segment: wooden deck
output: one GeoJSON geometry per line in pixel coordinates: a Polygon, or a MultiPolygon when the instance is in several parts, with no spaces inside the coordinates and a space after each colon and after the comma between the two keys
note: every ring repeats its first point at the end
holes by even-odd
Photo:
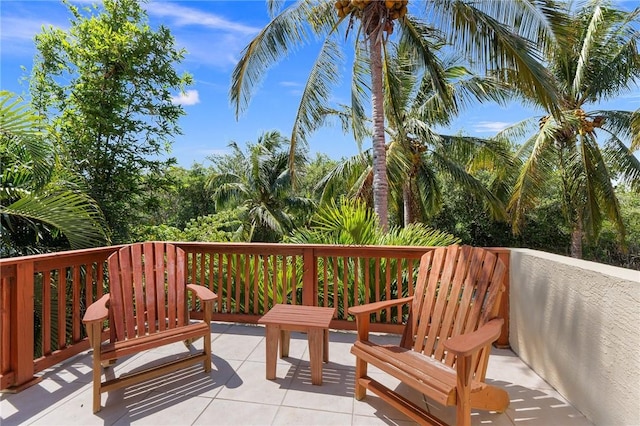
{"type": "MultiPolygon", "coordinates": [[[[371,394],[361,402],[353,398],[355,358],[348,352],[356,337],[352,331],[330,331],[330,362],[324,365],[324,380],[321,386],[312,386],[306,335],[291,332],[290,357],[277,360],[277,378],[273,381],[265,380],[265,329],[261,326],[218,322],[212,325],[213,370],[206,374],[197,366],[102,396],[104,408],[94,416],[91,407],[91,356],[85,352],[43,371],[41,382],[17,394],[0,395],[0,422],[3,426],[36,424],[51,425],[123,425],[127,424],[174,425],[224,424],[233,425],[409,425],[414,423],[371,394]]],[[[508,390],[512,403],[505,414],[478,412],[472,415],[472,423],[479,425],[591,425],[587,420],[509,350],[495,350],[490,359],[487,377],[489,381],[508,390]]],[[[173,356],[175,349],[185,351],[181,342],[174,348],[168,347],[125,359],[116,368],[130,369],[146,362],[152,357],[159,359],[173,356]]],[[[380,379],[420,404],[425,404],[420,395],[411,394],[410,389],[391,383],[388,375],[379,374],[380,379]]],[[[454,412],[447,413],[434,404],[430,409],[445,420],[453,418],[454,412]]],[[[380,342],[395,343],[400,337],[393,335],[375,335],[380,342]]]]}

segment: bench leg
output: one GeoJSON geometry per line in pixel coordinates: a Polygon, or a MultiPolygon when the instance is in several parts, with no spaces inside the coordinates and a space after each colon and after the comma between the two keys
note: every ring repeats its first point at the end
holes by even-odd
{"type": "Polygon", "coordinates": [[[322,369],[323,365],[322,361],[323,355],[324,331],[320,328],[311,328],[308,332],[308,340],[310,356],[310,362],[312,385],[322,385],[322,369]]]}
{"type": "Polygon", "coordinates": [[[278,342],[280,334],[280,330],[278,326],[268,325],[266,327],[266,379],[270,380],[274,380],[276,375],[276,362],[278,347],[278,342]]]}

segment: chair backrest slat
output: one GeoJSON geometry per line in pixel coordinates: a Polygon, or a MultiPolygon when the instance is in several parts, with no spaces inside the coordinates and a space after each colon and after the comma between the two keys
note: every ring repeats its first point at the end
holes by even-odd
{"type": "MultiPolygon", "coordinates": [[[[428,356],[433,357],[452,367],[455,362],[454,356],[447,353],[442,343],[452,337],[473,331],[496,316],[499,308],[498,303],[502,288],[502,281],[507,267],[492,253],[484,249],[466,246],[449,246],[435,249],[422,256],[409,318],[408,330],[403,337],[403,345],[428,356]],[[407,336],[411,331],[413,336],[407,336]]],[[[475,378],[484,379],[489,348],[485,348],[473,362],[475,378]]]]}
{"type": "Polygon", "coordinates": [[[125,246],[108,258],[110,281],[111,305],[113,309],[113,316],[110,320],[113,340],[123,340],[186,325],[188,321],[185,275],[186,270],[185,266],[186,256],[184,251],[170,244],[159,242],[148,242],[125,246]]]}
{"type": "Polygon", "coordinates": [[[152,278],[156,276],[154,281],[156,289],[158,325],[159,332],[167,329],[167,317],[168,315],[166,303],[166,285],[165,281],[164,248],[157,244],[153,244],[153,253],[154,275],[149,276],[152,278]]]}
{"type": "MultiPolygon", "coordinates": [[[[157,294],[157,290],[155,284],[155,278],[146,282],[145,289],[145,303],[147,310],[147,316],[148,330],[150,334],[158,331],[158,325],[159,320],[158,311],[158,299],[163,296],[157,294]]],[[[154,261],[144,262],[144,273],[145,277],[154,277],[154,261]]],[[[150,242],[143,244],[143,251],[151,256],[154,254],[154,244],[150,242]]]]}
{"type": "Polygon", "coordinates": [[[146,305],[144,284],[143,265],[142,247],[139,245],[130,246],[131,254],[131,265],[133,273],[133,286],[135,297],[135,310],[134,314],[136,318],[136,331],[135,335],[140,335],[146,333],[146,320],[145,316],[146,310],[146,305]]]}

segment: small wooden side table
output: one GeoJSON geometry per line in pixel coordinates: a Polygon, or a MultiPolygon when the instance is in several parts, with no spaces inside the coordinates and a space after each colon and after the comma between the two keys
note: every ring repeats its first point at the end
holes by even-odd
{"type": "Polygon", "coordinates": [[[280,344],[280,358],[287,357],[289,351],[290,331],[306,332],[308,336],[312,385],[322,385],[322,362],[328,362],[329,344],[329,335],[328,328],[336,308],[329,308],[312,306],[281,304],[276,304],[257,322],[266,326],[266,378],[270,380],[276,379],[276,361],[278,349],[278,340],[280,344]]]}

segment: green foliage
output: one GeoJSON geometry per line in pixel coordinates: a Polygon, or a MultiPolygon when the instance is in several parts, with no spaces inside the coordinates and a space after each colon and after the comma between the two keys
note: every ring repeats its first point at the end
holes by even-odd
{"type": "Polygon", "coordinates": [[[155,30],[149,27],[146,13],[138,0],[105,0],[102,6],[81,9],[65,1],[72,17],[69,30],[49,27],[36,36],[36,53],[30,84],[33,107],[43,116],[51,130],[52,136],[61,149],[62,161],[85,179],[90,194],[103,210],[115,242],[128,241],[130,224],[139,223],[142,211],[154,205],[148,190],[150,186],[168,184],[162,179],[163,170],[175,160],[159,160],[169,149],[173,136],[180,132],[176,122],[184,112],[181,106],[172,104],[172,92],[182,90],[191,80],[188,75],[179,75],[174,68],[184,57],[184,51],[176,49],[170,31],[162,26],[155,30]]]}
{"type": "Polygon", "coordinates": [[[632,269],[640,270],[640,197],[634,192],[623,186],[620,186],[615,190],[620,203],[621,216],[627,231],[627,243],[624,247],[620,245],[616,227],[611,221],[604,221],[602,231],[595,242],[585,245],[584,259],[587,259],[632,269]]]}
{"type": "Polygon", "coordinates": [[[223,210],[218,213],[199,217],[190,220],[184,230],[184,234],[187,241],[222,242],[233,241],[246,241],[246,235],[243,234],[243,224],[241,219],[246,213],[242,208],[230,210],[223,210]]]}
{"type": "MultiPolygon", "coordinates": [[[[317,153],[315,158],[303,166],[302,170],[296,173],[296,191],[304,196],[317,202],[320,202],[321,189],[318,184],[331,170],[337,166],[338,162],[330,158],[325,154],[317,153]]],[[[334,188],[332,195],[337,198],[345,193],[345,189],[334,188]]]]}
{"type": "Polygon", "coordinates": [[[41,123],[32,111],[11,93],[2,91],[0,97],[0,257],[30,254],[60,248],[83,248],[108,244],[105,232],[104,216],[94,202],[72,179],[72,175],[62,170],[57,160],[54,148],[47,140],[45,134],[38,130],[41,123]]]}
{"type": "MultiPolygon", "coordinates": [[[[436,228],[450,233],[460,238],[462,243],[476,246],[491,247],[525,247],[565,255],[569,254],[570,244],[570,232],[563,223],[561,206],[556,197],[550,194],[540,200],[537,206],[528,211],[525,220],[525,225],[519,234],[513,235],[510,224],[493,219],[484,207],[481,199],[470,194],[462,188],[452,187],[444,194],[442,210],[436,215],[432,217],[429,223],[436,228]]],[[[443,185],[448,186],[445,179],[443,185]]]]}
{"type": "Polygon", "coordinates": [[[185,241],[184,232],[178,228],[164,224],[159,225],[142,225],[135,227],[131,230],[131,242],[158,241],[185,241]]]}
{"type": "MultiPolygon", "coordinates": [[[[212,198],[212,193],[207,186],[207,181],[213,170],[195,162],[191,168],[187,169],[177,166],[169,167],[162,176],[163,182],[155,185],[149,189],[149,196],[142,223],[153,225],[166,224],[176,228],[183,229],[192,218],[209,215],[215,213],[215,204],[212,198]]],[[[154,182],[149,182],[146,186],[151,186],[154,182]]]]}
{"type": "Polygon", "coordinates": [[[420,224],[416,224],[403,228],[393,228],[386,233],[382,230],[373,211],[360,201],[343,198],[338,202],[334,201],[318,210],[312,219],[308,229],[295,232],[291,237],[285,239],[286,242],[299,243],[354,245],[396,245],[419,246],[442,246],[457,243],[459,239],[450,234],[432,229],[420,224]]]}
{"type": "Polygon", "coordinates": [[[241,209],[228,209],[215,214],[200,216],[190,219],[183,229],[165,224],[155,225],[146,225],[135,227],[132,231],[132,235],[133,241],[188,241],[211,242],[245,241],[247,236],[243,234],[243,228],[240,218],[245,212],[241,209]]]}

